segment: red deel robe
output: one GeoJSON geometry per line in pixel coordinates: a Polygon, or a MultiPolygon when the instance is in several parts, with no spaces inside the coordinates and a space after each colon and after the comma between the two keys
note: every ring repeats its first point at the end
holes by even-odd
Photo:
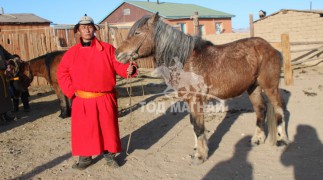
{"type": "MultiPolygon", "coordinates": [[[[129,64],[123,64],[116,61],[114,54],[115,48],[109,44],[98,40],[94,37],[90,47],[82,47],[81,43],[70,48],[64,55],[59,65],[57,72],[57,77],[59,85],[65,95],[72,99],[76,90],[91,92],[106,92],[114,90],[116,83],[116,74],[126,78],[129,64]]],[[[71,130],[72,152],[73,156],[89,156],[101,154],[105,150],[114,153],[121,151],[121,146],[119,132],[117,103],[116,98],[112,92],[98,98],[85,99],[78,97],[74,97],[72,104],[71,130]]]]}

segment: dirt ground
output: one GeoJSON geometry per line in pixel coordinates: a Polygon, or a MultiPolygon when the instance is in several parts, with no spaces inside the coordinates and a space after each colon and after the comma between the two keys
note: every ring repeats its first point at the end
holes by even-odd
{"type": "Polygon", "coordinates": [[[120,169],[109,169],[101,155],[94,157],[95,163],[83,171],[75,170],[70,167],[78,159],[71,156],[70,141],[70,118],[60,120],[58,101],[52,90],[47,87],[30,87],[32,111],[27,113],[21,111],[15,115],[19,118],[5,126],[0,126],[0,151],[1,155],[0,166],[1,171],[0,179],[184,179],[237,179],[242,180],[247,179],[285,179],[323,179],[323,173],[323,105],[323,66],[318,66],[294,70],[294,86],[285,86],[282,78],[281,87],[281,92],[287,104],[286,120],[289,138],[291,142],[288,146],[278,147],[270,145],[269,141],[259,147],[251,147],[249,141],[255,130],[255,115],[246,94],[228,101],[228,111],[221,113],[210,112],[205,115],[207,135],[209,139],[209,159],[201,165],[191,165],[191,156],[193,155],[194,137],[188,113],[177,113],[171,111],[170,104],[178,101],[165,96],[162,92],[166,87],[163,80],[149,77],[149,72],[143,72],[139,78],[133,80],[133,95],[131,99],[131,103],[126,91],[127,84],[125,80],[118,80],[119,104],[120,115],[119,120],[123,151],[116,157],[121,165],[120,169]],[[166,106],[154,109],[154,105],[163,102],[166,106]],[[126,153],[129,136],[132,131],[129,149],[126,153]]]}

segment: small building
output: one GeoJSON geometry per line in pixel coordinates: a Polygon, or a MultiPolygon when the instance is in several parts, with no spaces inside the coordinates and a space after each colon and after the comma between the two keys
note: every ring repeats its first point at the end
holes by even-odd
{"type": "Polygon", "coordinates": [[[263,38],[271,42],[280,42],[281,34],[288,33],[290,38],[290,42],[305,41],[323,41],[323,11],[311,11],[301,10],[283,9],[279,11],[264,17],[255,21],[254,22],[254,31],[255,35],[263,38]]]}
{"type": "Polygon", "coordinates": [[[34,14],[29,13],[25,13],[9,14],[0,13],[0,44],[8,51],[13,54],[18,54],[24,59],[28,59],[36,57],[45,53],[49,50],[51,45],[49,41],[50,33],[50,27],[51,21],[40,17],[34,14]]]}
{"type": "Polygon", "coordinates": [[[4,33],[7,31],[23,31],[25,32],[31,29],[35,28],[39,29],[40,28],[49,27],[51,22],[51,21],[48,20],[40,17],[34,14],[30,13],[24,13],[10,14],[6,14],[0,13],[0,32],[4,33]]]}
{"type": "Polygon", "coordinates": [[[199,24],[200,32],[202,36],[211,34],[232,33],[232,22],[231,20],[234,15],[227,13],[192,4],[184,4],[165,2],[152,2],[148,1],[126,1],[122,3],[114,10],[105,17],[100,23],[101,24],[107,23],[111,25],[121,25],[126,24],[133,23],[145,15],[149,14],[151,15],[157,13],[163,18],[166,23],[176,26],[183,32],[191,35],[195,34],[194,30],[193,17],[195,12],[198,12],[199,24]]]}
{"type": "Polygon", "coordinates": [[[261,19],[254,21],[254,32],[255,36],[261,37],[265,39],[270,42],[281,42],[281,34],[288,34],[289,36],[291,59],[293,65],[301,64],[303,62],[308,62],[311,64],[318,64],[322,61],[323,57],[323,11],[307,10],[302,10],[282,9],[282,10],[261,18],[261,19]]]}

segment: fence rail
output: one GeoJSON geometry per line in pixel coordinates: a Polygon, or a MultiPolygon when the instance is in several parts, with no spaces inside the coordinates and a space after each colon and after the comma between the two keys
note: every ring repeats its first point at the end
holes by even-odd
{"type": "Polygon", "coordinates": [[[319,63],[323,62],[323,57],[319,56],[323,53],[323,41],[318,41],[290,42],[289,39],[289,35],[287,34],[282,34],[281,37],[281,42],[271,42],[272,46],[281,51],[283,56],[284,62],[284,66],[283,72],[284,70],[285,84],[287,85],[291,85],[293,81],[292,70],[297,68],[311,66],[319,64],[319,63]],[[293,58],[291,58],[291,54],[297,54],[297,56],[293,58]],[[310,65],[306,65],[306,63],[310,63],[310,65]]]}
{"type": "MultiPolygon", "coordinates": [[[[19,54],[23,60],[29,60],[53,51],[62,50],[66,50],[73,45],[79,42],[79,36],[73,32],[73,26],[69,25],[34,29],[24,29],[20,31],[16,30],[10,31],[3,31],[0,35],[0,43],[4,48],[13,54],[19,54]]],[[[288,34],[281,34],[281,42],[271,42],[272,46],[281,51],[284,59],[284,67],[283,71],[286,85],[291,85],[293,82],[292,70],[298,65],[312,61],[323,61],[323,57],[319,57],[323,52],[323,41],[299,42],[289,42],[289,38],[288,34]],[[303,53],[292,60],[291,58],[291,53],[303,53]],[[322,45],[318,47],[307,47],[312,45],[322,45]],[[294,49],[298,46],[306,46],[302,48],[294,49]]],[[[103,41],[118,47],[122,41],[126,38],[130,27],[126,27],[110,26],[106,23],[100,25],[100,29],[96,33],[97,38],[103,41]]],[[[144,58],[137,61],[139,67],[146,68],[154,68],[153,56],[148,58],[144,58]]],[[[47,84],[47,81],[36,79],[36,85],[47,84]]]]}
{"type": "MultiPolygon", "coordinates": [[[[0,35],[0,44],[9,52],[13,54],[18,54],[23,60],[27,61],[40,56],[54,51],[61,50],[66,50],[75,44],[79,42],[80,38],[79,38],[78,34],[74,34],[73,25],[58,25],[60,26],[46,27],[27,29],[28,28],[23,29],[3,30],[0,35]]],[[[100,25],[100,29],[96,33],[96,37],[101,40],[109,43],[117,47],[120,45],[120,44],[126,37],[130,28],[131,27],[126,27],[110,26],[106,23],[100,25]]],[[[144,58],[137,62],[139,67],[146,68],[154,68],[153,57],[144,58]]],[[[45,79],[41,77],[35,77],[32,86],[44,85],[48,85],[45,79]]]]}

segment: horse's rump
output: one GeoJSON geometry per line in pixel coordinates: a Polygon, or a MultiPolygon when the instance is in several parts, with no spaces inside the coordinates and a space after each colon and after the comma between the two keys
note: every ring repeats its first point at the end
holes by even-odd
{"type": "Polygon", "coordinates": [[[205,82],[209,88],[209,94],[216,96],[222,99],[231,98],[240,95],[249,88],[253,84],[257,85],[259,82],[262,86],[263,82],[266,78],[271,77],[268,81],[272,78],[275,78],[275,83],[279,79],[281,62],[280,52],[276,50],[266,41],[260,38],[247,38],[226,44],[210,46],[206,47],[203,51],[198,54],[193,52],[194,56],[188,59],[184,70],[193,72],[204,77],[205,82]]]}
{"type": "Polygon", "coordinates": [[[65,97],[60,88],[57,81],[56,74],[58,66],[63,56],[66,51],[56,51],[38,57],[33,59],[29,61],[28,62],[30,68],[29,68],[31,72],[34,76],[42,77],[46,79],[47,81],[51,86],[55,92],[60,102],[61,110],[61,114],[58,116],[62,118],[69,117],[70,115],[70,108],[71,102],[65,97]]]}

